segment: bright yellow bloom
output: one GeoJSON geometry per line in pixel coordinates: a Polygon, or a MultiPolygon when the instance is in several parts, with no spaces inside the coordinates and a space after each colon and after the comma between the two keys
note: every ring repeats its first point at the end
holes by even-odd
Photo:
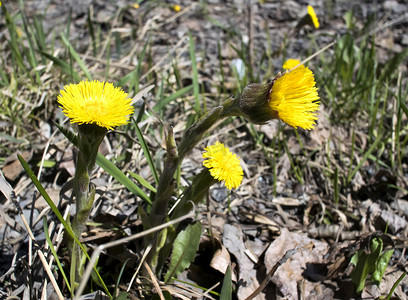
{"type": "Polygon", "coordinates": [[[269,106],[272,110],[284,122],[295,128],[300,127],[309,130],[314,128],[315,122],[318,118],[316,113],[319,109],[318,95],[313,74],[310,69],[302,65],[291,71],[285,73],[274,82],[271,89],[269,97],[269,106]]]}
{"type": "Polygon", "coordinates": [[[238,188],[242,181],[243,176],[243,172],[242,168],[240,164],[240,159],[221,143],[217,141],[214,145],[209,146],[204,149],[206,152],[203,153],[203,158],[208,159],[203,162],[203,165],[208,168],[209,168],[211,176],[216,179],[220,181],[225,180],[225,186],[230,190],[233,188],[238,188]]]}
{"type": "Polygon", "coordinates": [[[77,84],[72,84],[64,86],[64,90],[59,91],[62,94],[58,96],[58,101],[65,115],[70,119],[71,123],[84,124],[94,124],[108,129],[129,123],[130,116],[134,111],[131,99],[127,98],[128,94],[124,92],[121,88],[115,86],[111,83],[95,81],[83,81],[77,84]]]}
{"type": "Polygon", "coordinates": [[[295,59],[288,59],[288,61],[287,59],[283,65],[283,69],[289,70],[297,66],[301,63],[299,60],[295,59]]]}
{"type": "Polygon", "coordinates": [[[132,6],[133,8],[137,9],[141,6],[137,3],[134,3],[132,6]]]}
{"type": "Polygon", "coordinates": [[[319,21],[317,17],[313,7],[309,5],[308,6],[308,13],[311,18],[315,28],[318,29],[319,27],[319,21]]]}
{"type": "Polygon", "coordinates": [[[174,5],[173,7],[174,11],[179,12],[181,10],[181,6],[179,5],[174,5]]]}

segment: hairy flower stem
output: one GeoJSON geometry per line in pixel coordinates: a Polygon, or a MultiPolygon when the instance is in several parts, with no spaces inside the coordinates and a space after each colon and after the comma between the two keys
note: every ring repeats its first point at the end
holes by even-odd
{"type": "MultiPolygon", "coordinates": [[[[187,153],[192,150],[208,131],[212,127],[219,121],[230,116],[237,116],[242,115],[239,108],[239,105],[235,99],[231,98],[225,101],[224,105],[218,106],[214,108],[202,117],[187,130],[178,147],[177,146],[174,139],[172,129],[168,129],[168,136],[166,141],[167,155],[164,164],[163,172],[160,179],[149,217],[150,222],[149,226],[154,227],[160,225],[164,220],[168,212],[169,201],[174,192],[174,175],[177,169],[181,164],[187,153]]],[[[152,237],[148,237],[147,241],[152,243],[152,249],[146,260],[150,267],[155,269],[158,255],[157,248],[157,237],[152,242],[152,237]]],[[[181,205],[188,207],[177,208],[177,215],[188,211],[190,207],[187,201],[191,199],[184,198],[181,205]]],[[[204,192],[202,188],[198,194],[204,196],[209,187],[205,185],[204,192]]],[[[193,194],[199,198],[196,190],[188,192],[188,196],[193,194]]]]}
{"type": "MultiPolygon", "coordinates": [[[[106,129],[95,125],[86,125],[79,125],[78,142],[78,154],[75,173],[73,181],[73,191],[76,201],[76,213],[72,221],[72,229],[77,238],[80,239],[81,235],[85,228],[87,220],[93,205],[95,194],[95,189],[93,185],[90,185],[90,181],[89,176],[95,164],[99,146],[103,139],[107,131],[106,129]]],[[[69,246],[71,253],[71,272],[75,272],[75,283],[79,283],[81,279],[84,265],[82,259],[83,256],[80,247],[72,239],[69,246]]]]}

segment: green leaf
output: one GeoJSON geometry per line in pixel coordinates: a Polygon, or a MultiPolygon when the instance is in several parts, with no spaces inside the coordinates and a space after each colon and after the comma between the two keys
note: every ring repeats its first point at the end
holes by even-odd
{"type": "Polygon", "coordinates": [[[232,298],[232,288],[231,269],[229,265],[228,267],[225,274],[221,291],[219,300],[231,300],[232,298]]]}
{"type": "Polygon", "coordinates": [[[371,274],[376,270],[376,266],[377,262],[381,256],[382,251],[383,247],[383,242],[380,238],[376,237],[371,240],[370,245],[370,253],[368,256],[367,262],[369,265],[369,274],[371,274]]]}
{"type": "Polygon", "coordinates": [[[352,280],[356,287],[356,292],[360,294],[363,290],[365,286],[366,278],[367,280],[368,275],[373,274],[376,270],[377,263],[381,256],[382,251],[383,247],[383,242],[379,237],[374,237],[370,242],[370,252],[368,255],[364,250],[360,250],[352,257],[351,262],[356,266],[352,274],[352,280]]]}
{"type": "Polygon", "coordinates": [[[168,271],[165,276],[164,281],[166,282],[173,277],[176,276],[189,266],[195,258],[199,245],[201,235],[202,227],[201,222],[196,222],[196,223],[188,225],[186,229],[180,232],[174,242],[172,254],[170,264],[168,271]]]}
{"type": "Polygon", "coordinates": [[[96,163],[122,184],[130,191],[134,194],[138,196],[151,205],[151,201],[147,195],[136,185],[118,168],[110,161],[102,155],[99,152],[96,159],[96,163]]]}
{"type": "Polygon", "coordinates": [[[137,136],[149,166],[155,180],[156,184],[158,184],[159,180],[159,179],[154,162],[151,155],[149,148],[137,123],[136,123],[134,118],[131,119],[135,122],[132,123],[135,125],[136,133],[137,136]]]}
{"type": "Polygon", "coordinates": [[[381,255],[382,256],[378,259],[374,273],[373,273],[371,278],[374,284],[379,285],[381,281],[387,267],[390,259],[392,256],[394,252],[394,249],[390,249],[381,255]]]}
{"type": "MultiPolygon", "coordinates": [[[[48,160],[44,160],[43,164],[42,164],[44,168],[49,168],[54,167],[56,163],[54,162],[56,161],[48,160]]],[[[38,168],[41,164],[41,162],[38,162],[37,165],[38,168]]]]}
{"type": "Polygon", "coordinates": [[[148,182],[142,177],[139,175],[135,173],[129,171],[128,173],[142,185],[151,191],[155,193],[157,192],[156,188],[155,188],[148,182]]]}
{"type": "Polygon", "coordinates": [[[42,55],[52,61],[61,68],[61,70],[69,76],[73,76],[71,77],[77,82],[81,81],[81,78],[75,70],[67,63],[61,59],[53,56],[53,55],[47,53],[42,51],[39,51],[41,55],[42,55]]]}
{"type": "Polygon", "coordinates": [[[353,283],[356,287],[356,291],[357,293],[361,293],[364,288],[367,276],[368,276],[368,272],[367,255],[363,250],[360,250],[353,256],[352,261],[356,262],[356,266],[352,273],[352,281],[353,283]]]}

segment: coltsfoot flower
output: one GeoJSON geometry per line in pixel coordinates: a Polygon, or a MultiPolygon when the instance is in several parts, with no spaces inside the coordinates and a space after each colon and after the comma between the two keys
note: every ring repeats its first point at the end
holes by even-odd
{"type": "Polygon", "coordinates": [[[275,112],[282,121],[295,128],[300,127],[309,130],[314,128],[315,122],[318,118],[316,113],[319,109],[318,95],[313,74],[309,68],[300,65],[299,67],[285,74],[276,80],[272,86],[269,99],[269,107],[275,112]]]}
{"type": "Polygon", "coordinates": [[[295,59],[287,59],[283,65],[283,69],[289,70],[297,66],[301,63],[299,60],[295,59]]]}
{"type": "Polygon", "coordinates": [[[265,84],[252,84],[247,86],[243,91],[239,100],[239,106],[243,115],[255,124],[264,124],[273,119],[281,119],[282,121],[295,128],[300,127],[308,130],[313,129],[317,118],[317,112],[319,109],[318,95],[312,70],[302,65],[297,68],[283,74],[278,74],[271,83],[265,84]]]}
{"type": "Polygon", "coordinates": [[[127,98],[128,94],[118,87],[114,87],[112,83],[96,81],[83,81],[77,84],[66,85],[58,97],[58,101],[65,115],[70,119],[71,123],[84,124],[95,124],[109,130],[115,127],[129,123],[130,116],[134,111],[131,99],[127,98]]]}
{"type": "Polygon", "coordinates": [[[243,171],[241,166],[239,157],[234,154],[230,152],[229,148],[226,147],[218,141],[213,145],[209,146],[204,149],[206,152],[203,153],[203,158],[207,158],[203,163],[204,166],[208,168],[212,177],[220,181],[225,181],[225,186],[230,190],[233,188],[238,188],[242,181],[243,175],[243,171]]]}
{"type": "Polygon", "coordinates": [[[319,27],[319,21],[313,7],[309,5],[308,4],[308,9],[307,7],[308,13],[312,21],[315,28],[318,29],[319,27]]]}

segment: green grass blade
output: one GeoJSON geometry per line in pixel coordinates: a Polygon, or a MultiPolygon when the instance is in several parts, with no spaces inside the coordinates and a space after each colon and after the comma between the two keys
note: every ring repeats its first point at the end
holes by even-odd
{"type": "Polygon", "coordinates": [[[73,79],[77,82],[81,81],[81,78],[76,71],[72,69],[72,68],[69,64],[64,61],[45,52],[41,51],[40,50],[40,54],[52,61],[61,68],[62,71],[66,74],[73,77],[73,79]]]}
{"type": "Polygon", "coordinates": [[[27,70],[24,64],[21,52],[20,51],[18,46],[19,44],[17,36],[17,30],[13,19],[6,8],[6,5],[2,5],[1,8],[10,36],[10,40],[8,42],[12,52],[13,57],[15,60],[18,66],[27,74],[27,70]]]}
{"type": "Polygon", "coordinates": [[[231,272],[231,268],[229,265],[228,267],[225,274],[221,291],[219,300],[231,300],[232,298],[232,287],[231,272]]]}
{"type": "Polygon", "coordinates": [[[68,48],[70,53],[84,73],[86,77],[89,81],[92,81],[92,77],[89,71],[84,62],[80,57],[79,55],[75,50],[63,33],[60,34],[63,44],[68,48]]]}
{"type": "Polygon", "coordinates": [[[172,101],[178,98],[179,98],[190,91],[192,88],[193,90],[194,85],[189,85],[179,90],[167,97],[162,100],[153,107],[153,111],[157,113],[158,112],[161,110],[172,101]]]}
{"type": "Polygon", "coordinates": [[[136,68],[130,72],[119,80],[115,85],[116,86],[122,86],[126,85],[129,81],[130,80],[134,77],[136,72],[137,74],[137,68],[136,68]]]}
{"type": "Polygon", "coordinates": [[[50,238],[48,228],[47,221],[47,217],[45,216],[43,216],[43,225],[45,237],[47,242],[54,257],[58,267],[70,292],[71,292],[71,287],[69,283],[69,281],[64,271],[57,254],[50,238]]]}
{"type": "Polygon", "coordinates": [[[147,144],[139,127],[135,120],[133,119],[136,131],[136,134],[142,148],[143,152],[144,153],[149,166],[156,183],[157,185],[159,181],[159,179],[156,168],[149,149],[147,144]]]}
{"type": "Polygon", "coordinates": [[[113,177],[126,187],[126,188],[134,194],[138,196],[151,205],[151,201],[147,195],[134,183],[118,168],[110,161],[102,155],[99,152],[96,159],[97,164],[101,167],[113,177]]]}
{"type": "Polygon", "coordinates": [[[381,133],[370,147],[363,157],[360,161],[356,168],[349,174],[347,181],[349,183],[361,167],[366,160],[367,160],[370,155],[374,150],[377,146],[382,140],[383,135],[381,133]]]}
{"type": "Polygon", "coordinates": [[[62,215],[41,184],[38,180],[34,173],[25,161],[19,154],[18,158],[23,167],[27,173],[29,177],[34,184],[41,195],[62,224],[71,237],[75,238],[75,236],[72,230],[70,225],[65,221],[62,215]]]}
{"type": "Polygon", "coordinates": [[[87,17],[87,23],[92,42],[92,48],[93,54],[96,58],[97,53],[96,52],[96,44],[95,33],[93,25],[92,17],[91,12],[91,8],[88,8],[87,17]]]}
{"type": "Polygon", "coordinates": [[[151,191],[155,193],[157,192],[156,188],[155,188],[147,181],[144,178],[137,174],[132,172],[129,172],[129,174],[141,184],[145,187],[151,191]]]}
{"type": "Polygon", "coordinates": [[[200,111],[199,87],[198,76],[197,63],[196,58],[195,45],[194,40],[190,32],[189,35],[189,40],[190,54],[192,70],[192,74],[193,86],[195,103],[194,107],[196,112],[199,113],[200,111]]]}
{"type": "MultiPolygon", "coordinates": [[[[125,267],[127,263],[130,259],[129,257],[128,259],[126,259],[121,269],[116,282],[114,290],[113,295],[116,295],[117,293],[118,287],[119,289],[120,280],[123,274],[125,267]]],[[[127,299],[126,297],[125,299],[127,299]]]]}
{"type": "Polygon", "coordinates": [[[138,63],[136,71],[134,74],[133,78],[132,76],[132,81],[130,85],[130,89],[129,94],[130,92],[133,87],[136,95],[139,91],[139,83],[141,75],[143,63],[145,59],[146,50],[149,43],[146,43],[144,46],[142,51],[138,58],[138,63]]]}

